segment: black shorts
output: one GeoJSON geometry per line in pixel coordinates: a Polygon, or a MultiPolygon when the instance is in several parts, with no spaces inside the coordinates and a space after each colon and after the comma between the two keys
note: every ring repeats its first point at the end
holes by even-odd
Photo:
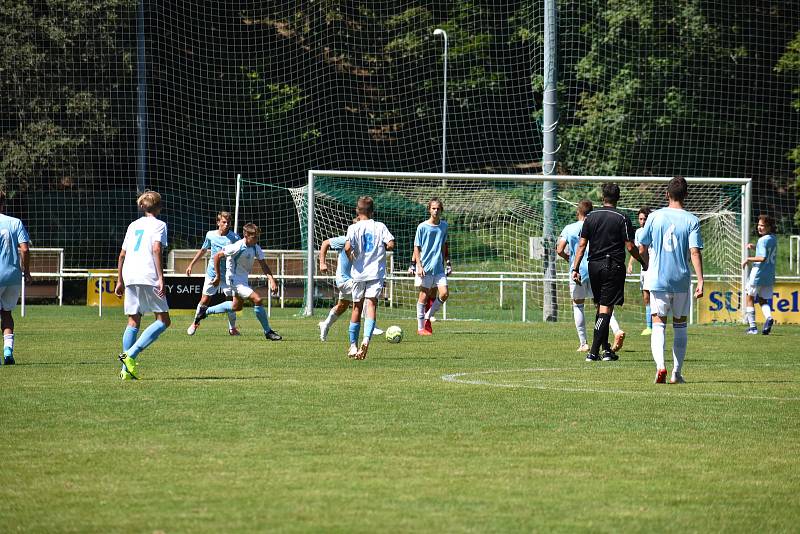
{"type": "Polygon", "coordinates": [[[624,287],[626,276],[626,269],[624,264],[618,263],[612,260],[588,261],[589,277],[595,304],[605,306],[623,305],[624,301],[624,287]]]}

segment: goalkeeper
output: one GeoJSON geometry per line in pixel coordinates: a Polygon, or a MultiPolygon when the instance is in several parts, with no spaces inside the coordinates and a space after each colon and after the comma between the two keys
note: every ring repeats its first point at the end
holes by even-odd
{"type": "Polygon", "coordinates": [[[451,271],[447,238],[448,224],[440,218],[444,209],[443,202],[437,198],[432,198],[428,203],[427,207],[430,217],[418,225],[415,236],[414,245],[414,256],[416,260],[415,287],[419,287],[419,295],[417,307],[418,334],[424,336],[432,335],[432,328],[431,319],[436,312],[448,298],[447,276],[451,271]],[[426,310],[426,303],[435,297],[430,307],[426,310]]]}

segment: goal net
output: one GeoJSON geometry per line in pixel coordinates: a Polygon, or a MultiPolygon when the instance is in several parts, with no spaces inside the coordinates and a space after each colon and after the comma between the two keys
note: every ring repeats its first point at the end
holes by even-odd
{"type": "MultiPolygon", "coordinates": [[[[569,263],[554,256],[554,246],[562,228],[575,220],[576,203],[585,197],[600,205],[600,183],[614,181],[621,185],[621,198],[617,206],[635,220],[640,206],[665,207],[667,178],[639,177],[552,177],[557,187],[551,207],[552,220],[546,223],[542,176],[420,174],[312,171],[309,185],[292,191],[303,230],[303,243],[312,256],[311,269],[316,269],[316,252],[325,239],[345,234],[352,221],[357,197],[368,194],[375,199],[376,219],[385,223],[396,238],[395,252],[389,263],[387,284],[380,304],[387,309],[380,313],[401,317],[413,317],[418,293],[407,271],[413,250],[413,240],[417,225],[428,218],[427,201],[436,196],[443,201],[453,273],[448,279],[450,294],[446,309],[447,319],[478,320],[536,321],[545,319],[546,294],[554,292],[557,315],[548,319],[573,320],[568,285],[569,263]],[[547,271],[548,261],[555,261],[555,271],[547,271]]],[[[699,218],[705,243],[703,254],[706,279],[719,280],[734,296],[742,286],[742,243],[747,231],[741,212],[747,204],[747,180],[688,179],[691,191],[685,207],[699,218]]],[[[644,319],[637,266],[626,284],[626,305],[617,312],[621,322],[644,319]]],[[[331,305],[335,296],[332,279],[312,273],[315,291],[306,295],[306,312],[331,305]]],[[[335,270],[336,256],[332,254],[327,258],[335,270]]]]}

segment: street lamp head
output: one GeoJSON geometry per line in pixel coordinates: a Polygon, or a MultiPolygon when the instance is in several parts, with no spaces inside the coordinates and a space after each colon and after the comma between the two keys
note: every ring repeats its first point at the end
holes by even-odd
{"type": "Polygon", "coordinates": [[[433,35],[436,36],[443,35],[446,39],[447,34],[446,34],[445,30],[437,28],[437,29],[434,30],[433,35]]]}

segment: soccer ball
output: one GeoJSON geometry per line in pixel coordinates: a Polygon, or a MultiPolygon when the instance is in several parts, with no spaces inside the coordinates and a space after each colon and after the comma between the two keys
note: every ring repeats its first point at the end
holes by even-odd
{"type": "Polygon", "coordinates": [[[403,338],[403,334],[402,329],[398,326],[391,326],[386,330],[385,334],[387,341],[391,343],[400,343],[403,338]]]}

